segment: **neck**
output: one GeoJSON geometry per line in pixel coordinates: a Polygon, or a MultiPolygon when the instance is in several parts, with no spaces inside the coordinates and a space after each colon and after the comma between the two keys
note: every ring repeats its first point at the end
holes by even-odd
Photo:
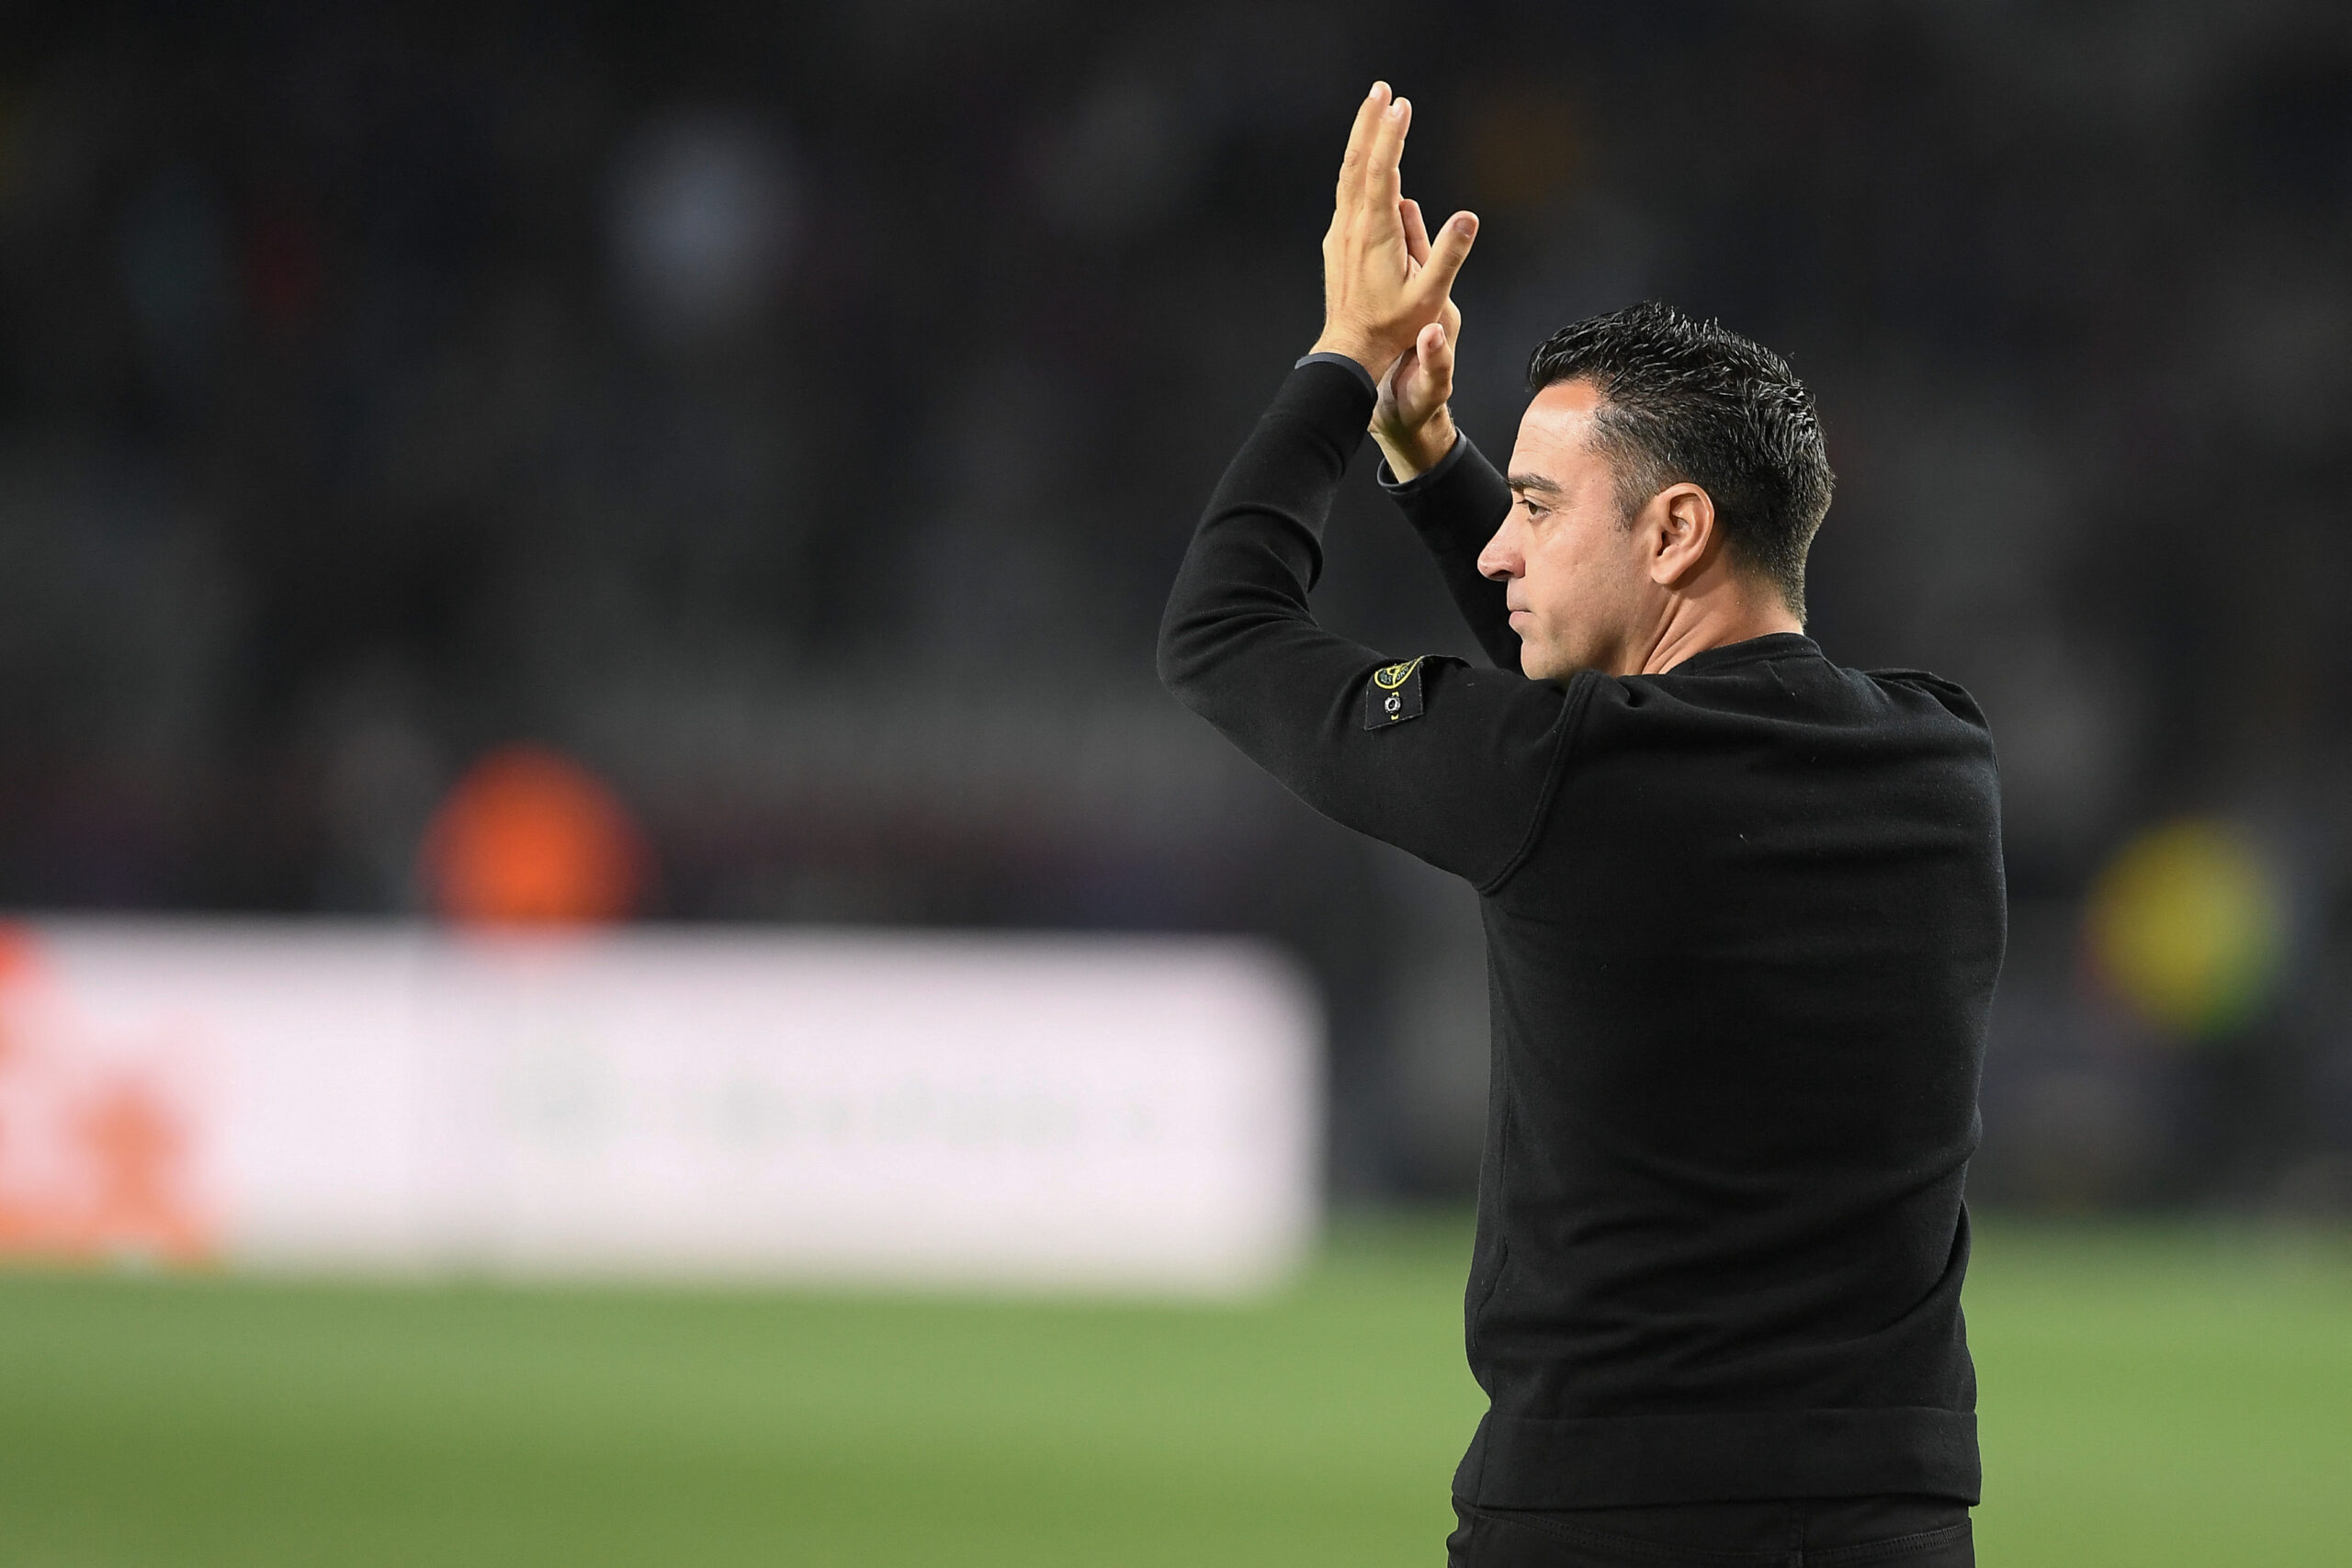
{"type": "Polygon", "coordinates": [[[1700,652],[1776,633],[1802,633],[1803,624],[1774,592],[1732,579],[1669,597],[1648,639],[1628,649],[1627,668],[1617,671],[1622,674],[1661,674],[1700,652]]]}

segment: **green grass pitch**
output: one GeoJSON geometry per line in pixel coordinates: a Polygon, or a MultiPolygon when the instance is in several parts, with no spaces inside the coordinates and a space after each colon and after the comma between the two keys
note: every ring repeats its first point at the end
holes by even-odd
{"type": "MultiPolygon", "coordinates": [[[[1325,1262],[1295,1290],[1260,1306],[1188,1307],[892,1299],[790,1293],[338,1285],[31,1274],[0,1275],[0,1568],[365,1568],[368,1565],[834,1565],[1370,1568],[1441,1563],[1449,1473],[1478,1406],[1460,1358],[1458,1310],[1467,1229],[1450,1221],[1342,1224],[1325,1262]]],[[[1967,1299],[1983,1384],[1988,1499],[1976,1519],[1987,1567],[2352,1562],[2352,1241],[2311,1233],[2010,1224],[1985,1227],[1967,1299]]]]}

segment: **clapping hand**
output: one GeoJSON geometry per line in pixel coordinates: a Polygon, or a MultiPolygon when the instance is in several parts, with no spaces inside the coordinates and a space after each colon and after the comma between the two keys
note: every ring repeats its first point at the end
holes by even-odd
{"type": "Polygon", "coordinates": [[[1342,353],[1364,367],[1381,387],[1372,428],[1399,478],[1428,468],[1451,447],[1455,437],[1447,410],[1459,318],[1449,290],[1475,240],[1478,221],[1470,212],[1456,212],[1432,238],[1417,203],[1400,195],[1400,158],[1412,117],[1410,100],[1393,98],[1386,84],[1376,84],[1358,110],[1340,174],[1333,220],[1324,239],[1326,317],[1315,351],[1342,353]]]}

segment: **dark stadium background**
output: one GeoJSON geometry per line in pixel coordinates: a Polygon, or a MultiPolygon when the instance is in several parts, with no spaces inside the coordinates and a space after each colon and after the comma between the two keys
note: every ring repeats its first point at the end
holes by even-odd
{"type": "MultiPolygon", "coordinates": [[[[452,780],[491,748],[535,739],[601,773],[637,816],[659,870],[641,913],[656,919],[1262,931],[1293,947],[1320,978],[1332,1028],[1333,1190],[1345,1200],[1462,1195],[1473,1175],[1484,997],[1468,897],[1430,872],[1314,819],[1159,692],[1149,666],[1157,608],[1198,502],[1317,316],[1317,243],[1346,115],[1375,73],[1417,99],[1408,190],[1487,220],[1464,284],[1466,428],[1506,449],[1530,344],[1571,317],[1656,295],[1782,348],[1820,394],[1841,489],[1815,557],[1813,629],[1844,662],[1933,667],[1982,696],[2002,746],[2016,937],[1989,1066],[1979,1198],[2012,1207],[2339,1212],[2352,1201],[2352,17],[2327,4],[1102,5],[881,0],[852,6],[12,5],[0,32],[0,906],[29,910],[413,912],[420,832],[452,780]],[[2102,988],[2082,954],[2085,889],[2133,834],[2184,814],[2239,824],[2278,865],[2291,919],[2259,1001],[2201,1043],[2167,1040],[2102,988]]],[[[1464,646],[1406,531],[1356,475],[1322,601],[1331,622],[1400,655],[1464,646]]]]}
{"type": "MultiPolygon", "coordinates": [[[[1416,99],[1407,190],[1486,221],[1464,281],[1462,423],[1493,452],[1510,446],[1528,348],[1570,318],[1657,296],[1782,349],[1818,392],[1841,485],[1814,559],[1813,630],[1844,663],[1926,666],[1967,683],[1991,712],[2004,772],[2014,936],[1987,1063],[1968,1328],[1983,1382],[1986,1560],[2019,1567],[2338,1560],[2352,1374],[2352,10],[2321,0],[1219,4],[386,5],[14,2],[0,17],[0,981],[16,918],[142,912],[435,918],[481,804],[482,759],[559,751],[610,786],[600,897],[658,924],[1263,933],[1304,961],[1329,1017],[1332,1224],[1287,1288],[1220,1305],[695,1283],[288,1277],[28,1257],[1,1223],[0,1568],[729,1564],[1408,1564],[1436,1558],[1449,1473],[1482,1404],[1460,1360],[1460,1296],[1483,1091],[1485,990],[1473,900],[1443,876],[1316,819],[1159,691],[1150,666],[1158,609],[1199,503],[1318,319],[1317,246],[1348,115],[1375,75],[1416,99]]],[[[1396,655],[1469,649],[1408,531],[1360,469],[1343,499],[1321,604],[1333,624],[1396,655]]]]}

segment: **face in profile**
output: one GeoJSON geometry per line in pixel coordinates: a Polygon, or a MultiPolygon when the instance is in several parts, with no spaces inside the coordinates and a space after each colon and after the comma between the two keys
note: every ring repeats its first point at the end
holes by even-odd
{"type": "Polygon", "coordinates": [[[1590,380],[1575,379],[1548,386],[1533,399],[1522,418],[1508,476],[1514,501],[1510,513],[1478,557],[1482,573],[1505,584],[1511,626],[1521,640],[1521,671],[1528,678],[1562,680],[1588,667],[1620,673],[1654,616],[1659,596],[1641,540],[1622,509],[1613,465],[1595,442],[1594,418],[1602,400],[1590,380]]]}

